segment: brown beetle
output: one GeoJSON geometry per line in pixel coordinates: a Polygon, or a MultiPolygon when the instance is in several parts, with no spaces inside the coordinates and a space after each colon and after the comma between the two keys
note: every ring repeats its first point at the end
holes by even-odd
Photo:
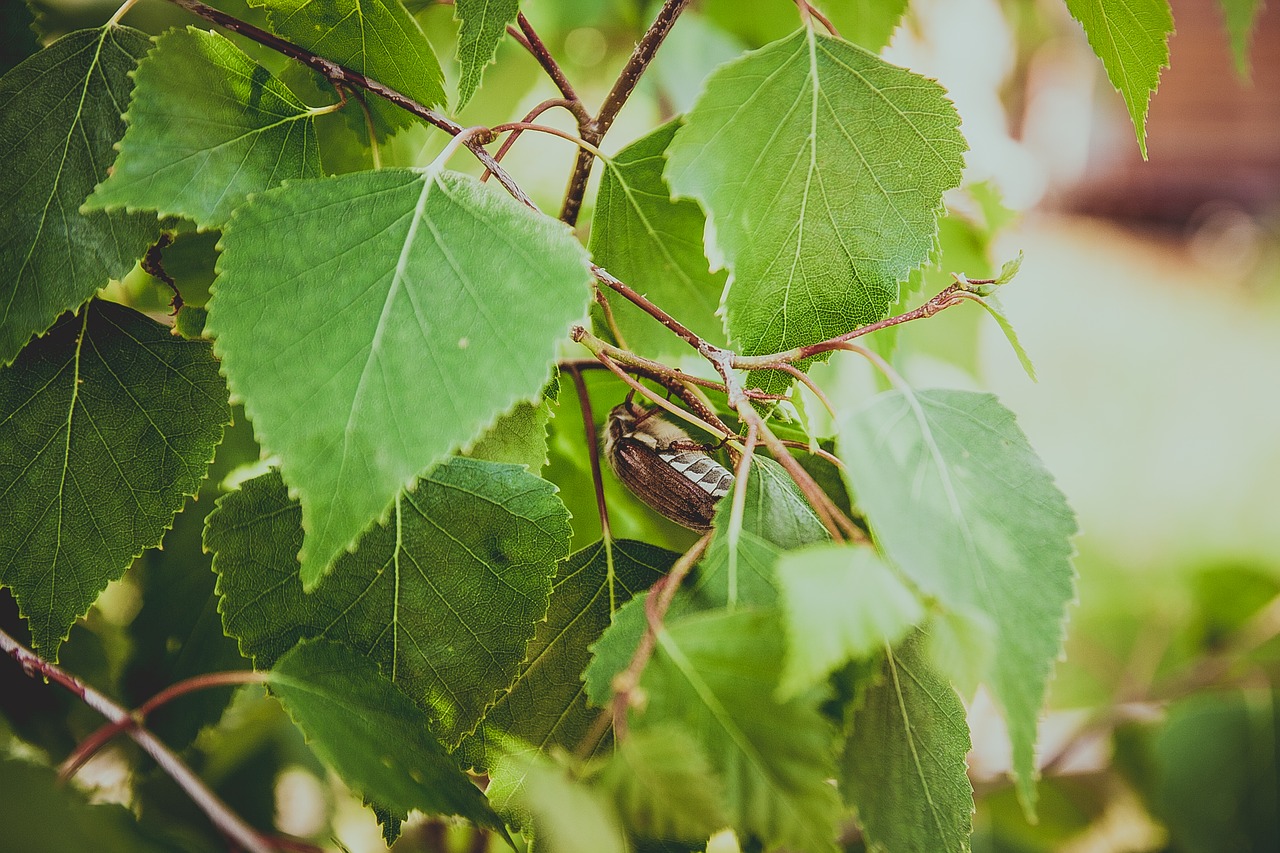
{"type": "Polygon", "coordinates": [[[628,401],[615,407],[609,414],[604,435],[604,452],[615,475],[640,499],[667,518],[697,532],[710,529],[717,502],[731,490],[734,478],[730,472],[696,444],[683,429],[657,416],[657,412],[628,401]]]}

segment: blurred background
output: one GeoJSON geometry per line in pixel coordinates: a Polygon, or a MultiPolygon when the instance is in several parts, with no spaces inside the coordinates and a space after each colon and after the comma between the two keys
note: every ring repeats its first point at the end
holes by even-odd
{"type": "MultiPolygon", "coordinates": [[[[1002,291],[1003,303],[1038,372],[1038,383],[1025,375],[1000,331],[981,311],[961,308],[909,327],[901,336],[900,369],[916,384],[993,389],[1019,416],[1021,424],[1079,514],[1079,601],[1071,610],[1065,659],[1059,664],[1042,735],[1040,823],[1024,820],[1004,775],[1008,753],[999,716],[980,692],[971,706],[971,774],[979,796],[973,849],[992,853],[1276,853],[1280,851],[1280,9],[1261,9],[1246,63],[1235,56],[1220,6],[1210,0],[1173,0],[1172,67],[1163,74],[1147,123],[1149,160],[1143,161],[1121,99],[1060,0],[915,0],[884,56],[938,79],[956,101],[971,149],[964,186],[948,200],[940,269],[924,276],[925,296],[950,282],[950,272],[983,278],[1021,251],[1026,255],[1015,282],[1002,291]]],[[[206,558],[198,553],[199,523],[211,504],[183,514],[165,549],[112,589],[63,653],[69,669],[121,683],[120,693],[144,698],[200,656],[243,665],[218,635],[206,558]],[[173,625],[170,634],[139,639],[128,634],[140,604],[160,595],[206,609],[201,625],[173,625]],[[166,582],[165,560],[205,561],[206,570],[166,582]]],[[[238,699],[232,713],[193,742],[206,756],[223,737],[241,743],[234,766],[203,766],[251,815],[273,803],[274,814],[260,816],[292,834],[340,841],[353,851],[383,849],[372,817],[323,776],[285,720],[250,697],[238,699]]],[[[700,0],[679,24],[610,133],[605,150],[615,151],[696,100],[701,81],[716,64],[794,30],[796,8],[787,0],[700,0]]],[[[527,0],[522,6],[589,105],[598,104],[652,14],[652,4],[625,0],[527,0]]],[[[458,117],[464,125],[518,120],[530,107],[555,94],[530,58],[508,40],[473,104],[458,117]]],[[[69,745],[92,724],[38,685],[21,685],[5,677],[11,728],[69,745]]],[[[512,151],[507,165],[545,210],[558,207],[574,150],[565,142],[528,133],[512,151]]],[[[38,0],[48,34],[104,22],[116,5],[95,0],[38,0]]],[[[188,278],[187,300],[211,279],[212,235],[192,235],[165,255],[188,278]]],[[[417,127],[383,144],[384,163],[423,163],[444,147],[444,137],[417,127]]],[[[409,1],[450,74],[456,33],[451,7],[409,1]]],[[[256,450],[243,416],[222,452],[205,500],[256,450]]],[[[412,827],[396,850],[466,849],[458,830],[427,822],[412,827]]],[[[159,33],[165,26],[195,22],[159,0],[144,0],[125,22],[159,33]]],[[[360,166],[366,155],[357,143],[325,149],[329,170],[360,166]]],[[[95,760],[79,780],[112,791],[112,764],[95,760]]],[[[168,299],[146,281],[126,282],[136,303],[168,299]]],[[[251,19],[260,14],[236,0],[214,4],[251,19]]],[[[845,382],[848,365],[825,368],[827,382],[845,382]]],[[[572,123],[551,111],[539,120],[573,131],[572,123]]],[[[12,601],[0,601],[5,624],[13,623],[12,601]]]]}

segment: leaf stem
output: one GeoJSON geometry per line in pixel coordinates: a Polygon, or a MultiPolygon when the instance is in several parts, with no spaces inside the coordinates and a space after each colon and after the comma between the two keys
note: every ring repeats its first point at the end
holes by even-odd
{"type": "Polygon", "coordinates": [[[124,0],[124,1],[105,25],[107,27],[113,27],[118,25],[127,12],[136,4],[137,0],[124,0]]]}
{"type": "Polygon", "coordinates": [[[744,423],[755,426],[766,447],[787,472],[810,504],[834,541],[841,543],[845,541],[845,532],[854,526],[850,520],[847,525],[838,523],[836,519],[842,514],[808,472],[799,464],[779,438],[775,435],[749,401],[743,401],[737,408],[740,417],[744,423]]]}
{"type": "Polygon", "coordinates": [[[113,723],[123,724],[130,737],[179,785],[210,820],[228,839],[249,853],[271,853],[273,845],[230,809],[179,757],[135,720],[128,711],[52,663],[45,660],[0,629],[0,648],[20,664],[26,674],[33,678],[41,677],[57,683],[113,723]]]}
{"type": "MultiPolygon", "coordinates": [[[[581,128],[583,138],[594,145],[599,145],[618,114],[634,90],[638,82],[689,0],[666,0],[652,23],[636,46],[596,116],[589,125],[581,128]]],[[[577,156],[561,208],[560,219],[570,225],[575,225],[580,212],[594,158],[588,150],[582,148],[577,156]]]]}

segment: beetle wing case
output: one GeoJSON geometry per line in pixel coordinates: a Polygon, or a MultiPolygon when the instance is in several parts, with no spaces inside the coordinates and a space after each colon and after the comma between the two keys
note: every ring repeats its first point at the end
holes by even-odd
{"type": "Polygon", "coordinates": [[[631,491],[659,513],[682,526],[698,531],[710,530],[717,503],[732,487],[733,475],[705,452],[698,450],[674,449],[673,445],[683,447],[691,443],[688,433],[633,403],[624,403],[614,408],[610,413],[604,440],[605,454],[614,473],[631,491]]]}

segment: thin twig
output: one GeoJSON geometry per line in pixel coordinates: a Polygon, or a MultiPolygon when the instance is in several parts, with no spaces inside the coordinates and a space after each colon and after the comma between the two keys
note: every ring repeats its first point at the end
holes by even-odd
{"type": "MultiPolygon", "coordinates": [[[[197,16],[228,29],[306,65],[329,80],[333,85],[346,84],[371,92],[453,136],[462,132],[463,128],[451,119],[380,82],[352,70],[196,0],[168,0],[173,4],[197,16]]],[[[490,170],[508,192],[521,203],[536,210],[536,206],[524,191],[483,146],[489,141],[482,138],[469,139],[466,146],[483,165],[490,170]]]]}
{"type": "MultiPolygon", "coordinates": [[[[598,146],[629,97],[678,17],[690,0],[666,0],[654,20],[637,45],[590,126],[581,128],[584,139],[598,146]]],[[[560,219],[570,225],[576,225],[594,158],[590,151],[580,150],[571,175],[560,214],[560,219]]]]}
{"type": "Polygon", "coordinates": [[[845,526],[837,523],[836,517],[842,514],[812,477],[795,459],[767,425],[749,401],[745,401],[738,406],[738,413],[743,422],[755,425],[764,444],[791,477],[806,498],[835,542],[843,542],[845,538],[844,531],[845,526]]]}
{"type": "Polygon", "coordinates": [[[592,127],[593,120],[582,101],[550,52],[522,11],[517,17],[517,23],[520,29],[521,41],[523,45],[533,56],[559,90],[566,102],[566,107],[574,114],[580,130],[592,127]]]}
{"type": "Polygon", "coordinates": [[[574,384],[580,404],[598,510],[602,529],[602,537],[607,543],[612,539],[611,530],[604,490],[600,461],[600,444],[587,388],[580,370],[575,367],[562,368],[568,372],[574,384]]]}
{"type": "Polygon", "coordinates": [[[525,121],[500,124],[491,128],[493,133],[498,134],[512,131],[520,133],[527,131],[539,132],[558,137],[574,143],[581,149],[589,151],[595,156],[603,159],[604,156],[594,145],[572,134],[549,126],[537,124],[525,121]]]}
{"type": "Polygon", "coordinates": [[[251,671],[230,671],[198,675],[173,684],[151,697],[122,720],[108,722],[82,740],[77,747],[59,766],[58,780],[65,783],[108,742],[136,725],[140,725],[157,709],[180,696],[200,690],[226,686],[266,682],[267,674],[251,671]]]}
{"type": "Polygon", "coordinates": [[[627,732],[626,714],[633,693],[639,682],[656,646],[658,635],[663,631],[662,622],[680,584],[705,551],[715,531],[708,531],[684,554],[674,563],[668,574],[653,584],[644,603],[647,627],[628,666],[614,677],[611,685],[614,692],[612,707],[615,737],[624,738],[627,732]]]}
{"type": "Polygon", "coordinates": [[[733,367],[746,370],[769,369],[781,369],[780,364],[796,362],[826,352],[843,348],[842,344],[874,332],[914,320],[928,317],[976,296],[967,292],[958,284],[953,284],[941,291],[925,303],[915,309],[853,330],[847,333],[816,343],[773,354],[756,356],[738,356],[733,359],[733,367]]]}
{"type": "Polygon", "coordinates": [[[57,683],[69,691],[95,711],[114,723],[123,722],[129,735],[186,793],[224,835],[249,853],[271,853],[272,844],[245,822],[208,788],[202,780],[174,753],[157,738],[131,718],[128,711],[52,663],[46,661],[0,629],[0,648],[16,660],[30,678],[42,677],[57,683]]]}
{"type": "MultiPolygon", "coordinates": [[[[562,98],[555,98],[546,100],[537,105],[528,112],[523,119],[523,123],[531,122],[547,110],[557,107],[568,108],[569,102],[562,98]]],[[[501,162],[507,153],[523,133],[523,129],[518,129],[510,133],[494,155],[495,162],[501,162]]],[[[486,169],[480,179],[485,183],[492,173],[486,169]]]]}

